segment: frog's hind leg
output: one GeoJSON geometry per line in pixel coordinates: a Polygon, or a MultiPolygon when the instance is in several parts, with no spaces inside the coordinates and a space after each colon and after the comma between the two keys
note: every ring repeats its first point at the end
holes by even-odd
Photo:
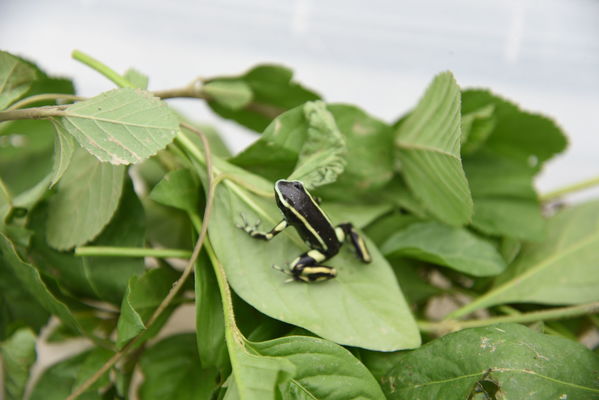
{"type": "Polygon", "coordinates": [[[357,257],[365,263],[370,263],[372,260],[372,258],[364,240],[355,229],[351,223],[343,223],[338,225],[335,229],[336,234],[339,241],[343,242],[349,239],[349,240],[356,252],[357,257]]]}

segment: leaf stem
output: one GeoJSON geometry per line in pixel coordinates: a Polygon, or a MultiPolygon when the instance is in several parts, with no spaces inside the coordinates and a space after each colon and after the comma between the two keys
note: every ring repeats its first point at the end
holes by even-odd
{"type": "Polygon", "coordinates": [[[472,328],[501,323],[527,323],[541,321],[569,318],[590,314],[595,314],[599,313],[599,302],[593,302],[580,305],[556,308],[545,310],[526,313],[509,315],[478,319],[461,321],[457,320],[445,320],[437,322],[423,321],[418,322],[420,330],[425,332],[446,333],[468,328],[472,328]]]}
{"type": "Polygon", "coordinates": [[[127,87],[134,88],[135,86],[122,76],[112,69],[98,60],[78,50],[73,50],[72,55],[73,59],[77,60],[98,72],[113,82],[118,86],[122,88],[127,87]]]}
{"type": "Polygon", "coordinates": [[[45,106],[43,107],[39,107],[24,109],[20,109],[1,111],[0,114],[0,122],[7,121],[15,120],[34,119],[44,119],[54,117],[61,117],[65,115],[66,106],[45,106]]]}
{"type": "Polygon", "coordinates": [[[132,348],[141,340],[143,334],[150,329],[160,316],[167,308],[184,285],[186,280],[191,273],[207,236],[207,227],[212,211],[214,195],[214,187],[211,183],[213,174],[212,165],[212,156],[208,140],[202,132],[194,128],[193,131],[199,134],[204,146],[204,150],[206,154],[206,165],[208,176],[209,189],[206,206],[204,213],[204,222],[201,227],[199,237],[194,247],[192,255],[180,277],[175,283],[167,295],[153,313],[146,323],[144,329],[123,347],[120,351],[116,353],[99,369],[89,378],[72,392],[67,398],[67,400],[74,400],[86,391],[126,354],[132,348]]]}
{"type": "Polygon", "coordinates": [[[583,190],[599,185],[599,176],[584,180],[580,182],[569,185],[563,187],[547,193],[540,196],[540,200],[543,202],[547,202],[553,200],[563,197],[565,195],[575,192],[583,190]]]}
{"type": "Polygon", "coordinates": [[[75,95],[56,93],[50,93],[46,94],[41,94],[28,97],[21,100],[8,107],[7,110],[14,110],[19,109],[31,104],[43,101],[55,100],[74,101],[81,101],[86,99],[86,97],[79,96],[75,95]]]}
{"type": "Polygon", "coordinates": [[[145,257],[168,258],[189,258],[193,254],[190,251],[181,249],[168,249],[148,248],[126,247],[94,246],[83,246],[75,249],[75,255],[82,256],[102,256],[133,257],[145,257]]]}

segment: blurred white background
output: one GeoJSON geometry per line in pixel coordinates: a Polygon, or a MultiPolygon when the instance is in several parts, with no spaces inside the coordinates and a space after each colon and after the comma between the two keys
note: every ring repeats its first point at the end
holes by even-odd
{"type": "MultiPolygon", "coordinates": [[[[486,87],[520,104],[523,108],[553,116],[569,135],[570,145],[566,153],[547,167],[538,181],[538,187],[543,191],[599,174],[599,164],[595,155],[599,144],[599,0],[517,0],[459,1],[425,0],[394,1],[300,0],[291,1],[193,0],[164,1],[160,0],[0,0],[0,48],[32,59],[50,73],[72,77],[81,95],[93,95],[113,87],[110,82],[69,57],[73,49],[83,50],[120,71],[132,66],[150,75],[150,89],[161,89],[184,85],[198,75],[238,74],[259,62],[278,62],[293,68],[299,81],[321,93],[328,101],[354,103],[384,120],[392,121],[415,104],[434,74],[447,69],[453,71],[461,87],[486,87]]],[[[234,124],[219,119],[197,101],[177,100],[176,104],[194,119],[212,122],[224,133],[231,148],[237,152],[257,137],[234,124]]]]}
{"type": "MultiPolygon", "coordinates": [[[[165,89],[184,85],[196,77],[240,73],[257,63],[268,62],[282,63],[294,69],[298,80],[321,93],[328,101],[354,103],[384,120],[392,121],[415,105],[434,74],[451,69],[462,87],[486,87],[520,104],[523,108],[552,116],[564,129],[570,138],[569,150],[545,169],[537,183],[540,190],[545,191],[599,174],[598,150],[599,146],[599,0],[514,0],[460,1],[424,0],[393,1],[305,0],[286,1],[198,0],[0,0],[0,48],[33,60],[49,73],[73,78],[80,94],[90,97],[114,86],[107,80],[70,58],[72,49],[80,49],[120,71],[134,67],[150,75],[150,89],[165,89]]],[[[212,114],[200,101],[179,100],[174,103],[194,119],[211,122],[219,128],[234,152],[243,148],[258,136],[212,114]]],[[[49,347],[39,354],[44,365],[70,352],[49,347]]],[[[193,327],[193,313],[188,309],[178,313],[181,326],[193,327]]]]}

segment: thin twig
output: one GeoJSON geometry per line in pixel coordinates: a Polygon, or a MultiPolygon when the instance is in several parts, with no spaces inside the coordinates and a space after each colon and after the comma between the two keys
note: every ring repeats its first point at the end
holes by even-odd
{"type": "Polygon", "coordinates": [[[81,385],[74,390],[67,400],[73,400],[82,394],[87,390],[123,357],[140,339],[145,332],[152,327],[155,322],[166,309],[183,286],[187,278],[192,271],[206,237],[208,224],[212,210],[214,194],[214,187],[211,183],[213,174],[212,167],[212,156],[209,143],[203,132],[188,124],[182,123],[181,126],[199,135],[203,143],[206,156],[206,165],[208,176],[208,181],[209,189],[207,197],[207,202],[203,217],[203,223],[199,237],[194,247],[192,255],[180,277],[146,323],[145,329],[129,342],[118,352],[113,355],[106,363],[81,385]]]}
{"type": "Polygon", "coordinates": [[[42,107],[38,107],[32,108],[0,111],[0,122],[5,121],[17,120],[32,119],[44,119],[54,117],[61,117],[66,115],[65,111],[68,106],[46,106],[42,107]]]}
{"type": "Polygon", "coordinates": [[[529,323],[534,322],[570,318],[591,314],[599,313],[599,302],[593,302],[574,306],[555,308],[546,310],[517,314],[478,319],[466,320],[447,320],[436,322],[423,321],[417,322],[421,331],[429,332],[444,333],[451,332],[467,328],[472,328],[486,326],[501,323],[529,323]]]}
{"type": "Polygon", "coordinates": [[[13,110],[20,109],[30,104],[31,104],[43,101],[55,100],[76,101],[81,101],[86,99],[86,97],[68,94],[52,93],[43,94],[27,97],[11,105],[7,110],[13,110]]]}

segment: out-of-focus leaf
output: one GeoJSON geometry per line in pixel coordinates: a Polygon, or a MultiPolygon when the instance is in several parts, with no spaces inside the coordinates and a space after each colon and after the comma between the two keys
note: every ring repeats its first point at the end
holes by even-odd
{"type": "Polygon", "coordinates": [[[195,346],[195,338],[193,334],[180,334],[165,338],[144,351],[140,364],[144,379],[138,390],[139,398],[143,400],[156,400],[160,399],[179,400],[193,399],[198,400],[210,400],[217,386],[217,373],[215,369],[202,368],[195,346]]]}
{"type": "Polygon", "coordinates": [[[191,174],[187,168],[170,172],[155,186],[150,195],[151,199],[159,203],[183,210],[192,213],[197,213],[199,209],[199,198],[200,190],[198,181],[191,174]]]}
{"type": "Polygon", "coordinates": [[[222,106],[231,110],[238,110],[244,108],[251,102],[253,95],[252,91],[249,85],[242,80],[229,80],[225,79],[221,80],[216,79],[207,83],[202,86],[202,92],[209,96],[210,99],[217,102],[222,106]]]}
{"type": "Polygon", "coordinates": [[[599,395],[596,373],[599,368],[599,358],[581,345],[570,340],[538,333],[521,325],[511,324],[502,324],[480,328],[463,330],[435,340],[414,351],[404,352],[393,358],[395,366],[382,377],[383,388],[388,399],[439,399],[452,400],[496,398],[519,399],[596,399],[599,395]]]}
{"type": "MultiPolygon", "coordinates": [[[[94,374],[112,355],[110,351],[100,348],[96,348],[92,350],[84,352],[50,366],[42,375],[35,385],[30,396],[30,400],[63,400],[75,390],[75,389],[94,374]]],[[[98,400],[102,399],[102,395],[98,389],[107,384],[109,380],[108,373],[106,373],[87,391],[79,397],[79,399],[88,400],[98,400]]]]}
{"type": "Polygon", "coordinates": [[[13,102],[21,97],[28,92],[33,82],[38,76],[37,69],[29,63],[4,51],[0,51],[0,110],[4,109],[13,102]]]}
{"type": "Polygon", "coordinates": [[[118,206],[122,191],[125,172],[125,167],[102,163],[81,148],[74,153],[70,164],[58,185],[58,192],[50,201],[47,234],[48,243],[53,247],[60,250],[66,250],[93,240],[109,222],[118,206]]]}
{"type": "Polygon", "coordinates": [[[427,209],[438,219],[450,225],[461,226],[471,221],[473,207],[469,188],[462,166],[460,155],[461,130],[460,125],[460,90],[451,73],[446,72],[437,75],[416,107],[397,130],[395,144],[398,159],[401,164],[401,172],[411,190],[427,209]]]}
{"type": "Polygon", "coordinates": [[[141,72],[133,68],[129,68],[124,74],[124,78],[127,80],[137,88],[142,89],[147,89],[149,81],[148,76],[141,72]]]}
{"type": "Polygon", "coordinates": [[[496,122],[494,116],[494,105],[490,104],[478,109],[462,115],[461,122],[462,138],[461,151],[462,155],[471,154],[480,148],[487,139],[495,127],[496,122]]]}
{"type": "Polygon", "coordinates": [[[38,270],[32,265],[23,261],[17,253],[14,246],[4,235],[0,233],[0,267],[9,269],[25,290],[43,306],[46,310],[60,318],[64,323],[69,325],[72,329],[80,331],[82,330],[68,307],[51,292],[46,284],[42,279],[38,270]]]}
{"type": "Polygon", "coordinates": [[[466,314],[474,310],[499,304],[512,303],[575,304],[595,301],[599,300],[599,232],[599,202],[595,201],[565,209],[549,220],[546,239],[539,243],[527,243],[517,258],[503,274],[497,277],[494,288],[459,310],[454,316],[466,314]]]}
{"type": "MultiPolygon", "coordinates": [[[[139,277],[135,276],[131,277],[128,287],[122,302],[121,311],[117,327],[117,345],[120,349],[131,339],[146,329],[146,324],[148,320],[158,306],[167,295],[178,276],[176,272],[169,268],[162,268],[147,270],[143,275],[139,277]]],[[[174,308],[169,309],[161,315],[161,321],[154,324],[150,330],[144,334],[145,339],[151,338],[156,333],[166,320],[174,308]]]]}
{"type": "Polygon", "coordinates": [[[244,82],[251,90],[252,102],[241,109],[232,109],[221,104],[217,101],[208,101],[209,105],[216,113],[225,118],[231,119],[257,132],[262,132],[271,122],[276,117],[281,113],[310,101],[320,99],[319,95],[297,83],[292,81],[293,73],[290,69],[279,65],[270,65],[266,64],[256,66],[244,74],[237,77],[218,77],[208,80],[207,84],[214,81],[222,82],[227,81],[244,82]]]}
{"type": "Polygon", "coordinates": [[[4,381],[4,398],[7,400],[18,400],[23,399],[27,382],[30,374],[30,370],[36,359],[36,335],[29,329],[25,328],[15,332],[10,338],[0,344],[0,354],[2,357],[2,362],[4,381]]]}
{"type": "Polygon", "coordinates": [[[451,227],[437,222],[421,222],[412,224],[406,228],[392,235],[381,247],[381,251],[388,257],[407,257],[442,265],[473,276],[490,276],[497,275],[505,269],[506,263],[495,247],[490,243],[478,237],[464,228],[451,227]]]}
{"type": "Polygon", "coordinates": [[[61,178],[69,166],[74,151],[77,146],[73,137],[67,132],[65,130],[61,123],[52,118],[52,122],[56,131],[56,137],[54,147],[54,162],[52,172],[51,186],[54,186],[61,178]]]}
{"type": "Polygon", "coordinates": [[[485,142],[483,147],[497,154],[530,168],[535,172],[539,170],[544,162],[556,154],[561,152],[566,148],[567,142],[563,133],[554,121],[542,115],[522,110],[516,105],[486,90],[464,90],[462,94],[462,113],[467,114],[486,106],[492,105],[494,109],[493,118],[495,122],[494,128],[485,142]]]}

